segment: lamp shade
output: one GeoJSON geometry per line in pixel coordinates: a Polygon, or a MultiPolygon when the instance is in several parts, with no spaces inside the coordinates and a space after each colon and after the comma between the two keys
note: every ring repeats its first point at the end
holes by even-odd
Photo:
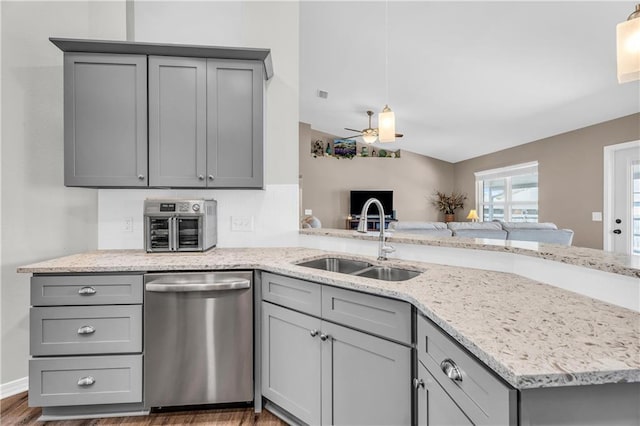
{"type": "Polygon", "coordinates": [[[380,142],[395,142],[395,114],[386,104],[383,110],[378,117],[378,130],[380,142]]]}
{"type": "Polygon", "coordinates": [[[619,83],[624,83],[640,79],[640,18],[636,16],[640,11],[640,5],[638,5],[635,12],[630,16],[628,20],[617,25],[617,74],[619,83]]]}
{"type": "Polygon", "coordinates": [[[468,216],[466,218],[474,221],[479,219],[478,214],[477,216],[477,212],[475,209],[471,209],[469,212],[468,216]]]}

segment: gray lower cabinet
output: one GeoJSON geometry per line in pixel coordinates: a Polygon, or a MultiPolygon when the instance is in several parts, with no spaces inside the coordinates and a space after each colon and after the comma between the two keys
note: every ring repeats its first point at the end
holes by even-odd
{"type": "Polygon", "coordinates": [[[132,187],[147,186],[147,55],[121,55],[111,54],[65,53],[64,60],[64,154],[65,186],[107,187],[132,187]]]}
{"type": "Polygon", "coordinates": [[[149,56],[149,186],[229,188],[261,188],[263,184],[263,101],[262,65],[258,62],[158,56],[149,56]]]}
{"type": "Polygon", "coordinates": [[[109,411],[138,411],[143,409],[142,402],[143,349],[142,334],[142,275],[115,275],[108,274],[86,275],[39,275],[32,277],[31,284],[29,386],[29,405],[43,407],[43,417],[50,415],[68,416],[80,413],[78,406],[84,406],[82,414],[88,416],[109,411]]]}
{"type": "Polygon", "coordinates": [[[308,424],[320,424],[321,416],[321,340],[317,337],[322,324],[320,319],[264,302],[262,302],[262,392],[264,396],[308,424]]]}
{"type": "Polygon", "coordinates": [[[433,377],[422,363],[418,361],[417,378],[416,386],[417,390],[417,422],[419,426],[471,426],[474,424],[470,420],[438,383],[433,377]]]}
{"type": "Polygon", "coordinates": [[[427,371],[419,370],[420,377],[415,382],[419,397],[422,401],[418,408],[418,418],[424,420],[429,425],[452,424],[450,419],[470,419],[470,424],[489,426],[513,426],[517,424],[517,391],[505,383],[481,363],[463,349],[438,327],[425,317],[418,315],[417,322],[417,352],[418,364],[427,371]],[[446,401],[445,395],[451,400],[453,405],[434,403],[430,400],[446,401]]]}
{"type": "MultiPolygon", "coordinates": [[[[345,318],[341,324],[287,308],[288,303],[295,308],[302,306],[319,306],[325,291],[332,295],[334,288],[291,278],[264,273],[262,281],[262,375],[262,395],[306,424],[341,425],[406,425],[411,424],[411,347],[354,329],[362,325],[358,322],[352,324],[345,318]],[[319,291],[312,291],[312,285],[319,291]]],[[[387,299],[346,290],[340,293],[340,300],[349,301],[345,312],[352,312],[354,320],[361,318],[358,314],[383,305],[387,299]],[[364,297],[360,306],[356,303],[358,296],[364,297]]],[[[321,309],[312,309],[316,312],[325,312],[323,305],[321,309]]]]}

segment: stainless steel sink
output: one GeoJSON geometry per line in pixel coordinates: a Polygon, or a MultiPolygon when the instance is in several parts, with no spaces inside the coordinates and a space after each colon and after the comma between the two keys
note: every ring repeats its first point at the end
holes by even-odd
{"type": "Polygon", "coordinates": [[[387,281],[404,281],[415,277],[421,273],[421,272],[397,268],[382,266],[374,266],[357,272],[352,275],[387,281]]]}
{"type": "Polygon", "coordinates": [[[421,273],[417,271],[403,269],[384,266],[375,266],[367,262],[334,257],[327,257],[299,263],[296,265],[333,272],[337,272],[341,273],[387,281],[401,281],[408,280],[415,277],[421,273]]]}
{"type": "Polygon", "coordinates": [[[297,265],[328,271],[348,274],[352,274],[372,266],[371,264],[363,261],[359,261],[340,258],[329,257],[327,258],[322,258],[310,261],[299,263],[297,265]]]}

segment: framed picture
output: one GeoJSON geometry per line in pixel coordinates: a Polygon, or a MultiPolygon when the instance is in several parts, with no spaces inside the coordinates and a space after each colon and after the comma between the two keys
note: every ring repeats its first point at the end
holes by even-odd
{"type": "Polygon", "coordinates": [[[356,141],[353,139],[335,139],[333,148],[335,157],[348,158],[353,158],[356,154],[356,141]]]}

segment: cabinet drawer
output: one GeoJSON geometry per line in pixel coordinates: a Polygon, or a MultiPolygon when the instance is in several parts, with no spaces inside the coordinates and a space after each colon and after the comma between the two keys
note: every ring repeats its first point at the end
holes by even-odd
{"type": "Polygon", "coordinates": [[[30,351],[32,356],[125,353],[142,352],[142,305],[122,305],[120,306],[84,306],[36,307],[30,308],[30,351]]]}
{"type": "Polygon", "coordinates": [[[517,392],[505,384],[499,379],[482,364],[470,355],[429,320],[419,315],[417,322],[417,341],[418,358],[456,403],[476,425],[516,425],[516,402],[517,392]],[[461,380],[450,379],[444,371],[448,365],[455,365],[460,375],[461,380]]]}
{"type": "Polygon", "coordinates": [[[128,355],[124,356],[82,357],[47,358],[31,359],[29,363],[29,406],[54,406],[83,405],[142,402],[142,355],[128,355]]]}
{"type": "Polygon", "coordinates": [[[329,286],[322,286],[322,318],[339,323],[377,335],[388,338],[407,344],[411,344],[411,305],[405,302],[329,286]]]}
{"type": "Polygon", "coordinates": [[[143,293],[142,275],[70,275],[68,276],[35,276],[31,278],[31,305],[36,306],[77,305],[120,304],[133,304],[142,303],[143,293]]]}
{"type": "Polygon", "coordinates": [[[283,306],[315,316],[320,316],[321,312],[320,306],[321,300],[321,285],[303,280],[267,273],[263,273],[261,286],[262,292],[262,299],[283,306]]]}

